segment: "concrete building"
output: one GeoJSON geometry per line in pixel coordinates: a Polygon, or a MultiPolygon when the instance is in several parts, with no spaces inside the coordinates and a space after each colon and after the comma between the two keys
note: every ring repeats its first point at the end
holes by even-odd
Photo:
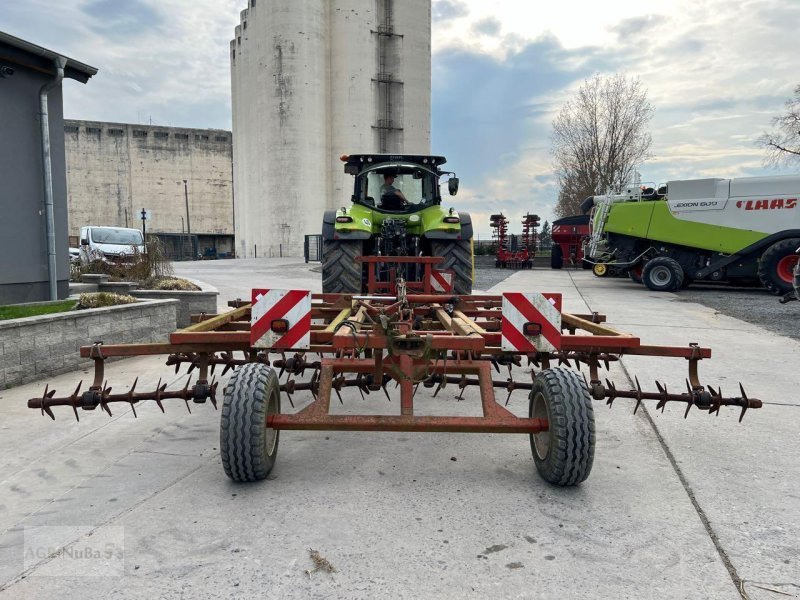
{"type": "Polygon", "coordinates": [[[169,255],[191,257],[188,233],[190,228],[195,252],[205,256],[232,255],[234,236],[231,133],[223,130],[189,129],[146,125],[68,120],[64,122],[70,236],[77,236],[83,225],[103,225],[138,228],[142,227],[141,210],[146,209],[151,214],[146,226],[148,234],[157,234],[166,242],[169,255]]]}
{"type": "Polygon", "coordinates": [[[241,257],[301,255],[304,235],[320,233],[323,210],[350,203],[352,181],[339,159],[341,154],[372,152],[397,153],[430,153],[431,1],[426,0],[249,0],[230,46],[234,146],[233,150],[237,251],[241,257]]]}
{"type": "Polygon", "coordinates": [[[0,216],[0,304],[27,302],[64,298],[68,295],[69,265],[63,119],[62,80],[66,78],[85,83],[97,72],[95,68],[0,31],[0,216]]]}

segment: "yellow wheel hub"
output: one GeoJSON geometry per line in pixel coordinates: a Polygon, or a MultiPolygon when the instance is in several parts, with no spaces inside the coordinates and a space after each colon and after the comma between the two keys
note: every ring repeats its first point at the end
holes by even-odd
{"type": "Polygon", "coordinates": [[[597,264],[593,266],[593,272],[595,276],[602,277],[606,275],[607,273],[607,266],[604,264],[597,264]]]}

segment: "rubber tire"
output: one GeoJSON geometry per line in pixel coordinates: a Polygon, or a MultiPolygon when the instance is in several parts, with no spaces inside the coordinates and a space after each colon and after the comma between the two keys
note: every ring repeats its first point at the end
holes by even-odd
{"type": "Polygon", "coordinates": [[[548,431],[530,435],[531,450],[537,471],[544,480],[557,486],[574,486],[587,479],[592,469],[595,445],[595,423],[591,396],[584,380],[577,372],[563,367],[558,367],[541,371],[536,377],[529,398],[529,417],[547,417],[549,424],[548,431]]]}
{"type": "Polygon", "coordinates": [[[796,238],[788,238],[777,242],[768,247],[764,252],[759,260],[758,273],[758,277],[764,287],[771,293],[775,295],[782,295],[793,290],[792,284],[781,279],[777,273],[777,266],[780,260],[790,255],[794,255],[800,243],[800,239],[796,238]]]}
{"type": "Polygon", "coordinates": [[[460,295],[467,295],[472,293],[473,260],[470,240],[452,241],[439,241],[433,240],[431,246],[432,256],[441,256],[444,260],[433,267],[438,270],[451,270],[455,272],[454,293],[460,295]]]}
{"type": "Polygon", "coordinates": [[[556,244],[551,247],[551,269],[562,269],[563,265],[563,253],[560,245],[556,244]]]}
{"type": "Polygon", "coordinates": [[[333,293],[358,294],[362,293],[362,265],[355,259],[363,254],[363,244],[360,240],[352,241],[343,241],[323,240],[322,283],[322,293],[333,293]]]}
{"type": "Polygon", "coordinates": [[[684,273],[683,269],[679,263],[673,259],[668,257],[657,257],[648,261],[644,267],[642,273],[642,281],[647,288],[653,291],[668,292],[676,291],[682,287],[684,280],[684,273]],[[670,274],[669,279],[661,280],[654,279],[653,273],[658,276],[664,273],[666,269],[670,274]]]}
{"type": "Polygon", "coordinates": [[[800,260],[795,266],[793,282],[793,287],[795,295],[798,301],[800,301],[800,260]]]}
{"type": "Polygon", "coordinates": [[[239,482],[252,482],[266,479],[275,464],[280,432],[266,427],[266,415],[280,413],[280,391],[278,377],[274,369],[261,363],[247,363],[236,370],[225,387],[220,429],[220,453],[225,474],[233,480],[239,482]],[[268,448],[273,434],[274,442],[268,448]]]}

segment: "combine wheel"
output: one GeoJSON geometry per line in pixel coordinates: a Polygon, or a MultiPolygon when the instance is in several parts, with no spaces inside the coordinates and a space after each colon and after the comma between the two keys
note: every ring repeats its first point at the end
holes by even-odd
{"type": "Polygon", "coordinates": [[[758,276],[761,282],[768,291],[776,295],[782,295],[793,290],[793,271],[799,257],[795,252],[800,244],[800,238],[789,238],[777,242],[770,246],[762,255],[759,263],[758,276]]]}
{"type": "Polygon", "coordinates": [[[535,465],[541,477],[550,483],[562,486],[573,486],[585,480],[590,474],[593,462],[595,442],[595,428],[592,402],[586,383],[577,372],[564,368],[555,368],[542,371],[536,376],[530,396],[529,416],[533,418],[546,418],[549,423],[549,430],[530,435],[531,448],[535,465]]]}
{"type": "Polygon", "coordinates": [[[551,269],[562,269],[563,263],[563,253],[560,245],[556,244],[552,246],[551,253],[551,269]]]}
{"type": "Polygon", "coordinates": [[[444,260],[433,268],[440,269],[449,269],[455,272],[454,294],[467,295],[472,293],[473,275],[473,263],[470,240],[466,240],[449,242],[433,240],[431,250],[433,256],[442,256],[444,260]]]}
{"type": "Polygon", "coordinates": [[[609,270],[606,264],[598,263],[593,266],[592,271],[595,276],[600,277],[604,277],[608,275],[609,270]]]}
{"type": "Polygon", "coordinates": [[[220,452],[225,473],[233,480],[239,482],[251,482],[265,479],[273,468],[278,448],[279,431],[266,427],[267,416],[280,413],[280,392],[277,374],[271,367],[260,363],[247,363],[236,370],[225,388],[220,431],[220,452]]]}
{"type": "MultiPolygon", "coordinates": [[[[798,301],[800,301],[800,258],[795,265],[793,277],[793,287],[795,295],[798,301]]],[[[797,250],[800,252],[800,249],[797,250]]]]}
{"type": "Polygon", "coordinates": [[[355,259],[363,254],[362,241],[341,241],[323,240],[322,281],[323,293],[334,293],[359,294],[362,290],[362,264],[355,259]]]}
{"type": "Polygon", "coordinates": [[[657,257],[648,261],[644,267],[642,273],[642,281],[651,291],[665,291],[670,292],[678,290],[682,287],[684,280],[684,274],[683,269],[679,263],[673,259],[668,257],[657,257]]]}

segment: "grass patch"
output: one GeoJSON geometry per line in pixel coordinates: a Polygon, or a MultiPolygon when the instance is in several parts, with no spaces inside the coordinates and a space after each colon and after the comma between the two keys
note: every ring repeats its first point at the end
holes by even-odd
{"type": "Polygon", "coordinates": [[[134,303],[138,300],[134,297],[129,295],[106,292],[98,292],[94,293],[85,293],[80,295],[80,300],[76,309],[85,309],[107,307],[134,303]]]}
{"type": "Polygon", "coordinates": [[[57,313],[70,311],[76,306],[76,302],[73,300],[60,301],[62,302],[44,304],[28,305],[12,305],[0,306],[0,320],[6,320],[57,313]]]}

